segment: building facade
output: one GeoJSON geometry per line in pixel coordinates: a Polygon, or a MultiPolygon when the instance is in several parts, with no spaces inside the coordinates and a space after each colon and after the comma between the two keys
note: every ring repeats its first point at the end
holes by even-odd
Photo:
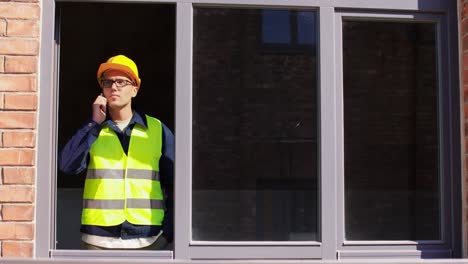
{"type": "Polygon", "coordinates": [[[436,259],[447,262],[468,258],[467,176],[465,106],[468,78],[468,1],[422,0],[387,1],[337,0],[213,0],[75,1],[0,1],[0,235],[1,257],[12,263],[22,261],[64,262],[90,258],[106,260],[138,259],[142,261],[243,260],[314,260],[403,259],[408,262],[421,259],[436,259]],[[176,136],[174,241],[164,250],[156,252],[131,251],[99,252],[81,250],[79,229],[83,175],[65,175],[56,168],[59,150],[91,113],[91,102],[100,91],[94,76],[99,63],[121,52],[135,60],[142,76],[142,88],[135,102],[138,108],[159,118],[173,130],[176,136]]]}

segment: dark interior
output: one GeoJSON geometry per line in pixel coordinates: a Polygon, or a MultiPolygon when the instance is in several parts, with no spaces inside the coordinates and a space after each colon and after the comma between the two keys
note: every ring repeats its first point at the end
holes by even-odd
{"type": "MultiPolygon", "coordinates": [[[[120,4],[98,3],[67,3],[58,3],[57,15],[58,21],[58,34],[57,38],[60,43],[59,92],[59,99],[58,146],[60,150],[71,136],[91,117],[91,105],[100,91],[96,78],[96,73],[100,63],[104,62],[111,56],[123,54],[134,60],[138,67],[142,82],[139,93],[133,102],[134,108],[159,119],[174,131],[175,36],[175,6],[167,4],[120,4]]],[[[84,179],[84,174],[79,177],[64,175],[58,172],[58,187],[73,188],[81,187],[84,179]]]]}
{"type": "MultiPolygon", "coordinates": [[[[139,93],[133,102],[134,108],[159,119],[174,132],[174,96],[175,74],[175,4],[142,4],[78,3],[68,2],[66,3],[57,3],[56,20],[57,31],[56,40],[59,44],[59,75],[58,96],[59,100],[58,119],[58,152],[74,134],[91,116],[91,106],[97,95],[101,92],[96,77],[98,66],[110,57],[120,54],[128,56],[137,64],[142,82],[139,93]]],[[[78,175],[66,175],[57,170],[57,202],[56,249],[78,249],[82,247],[80,240],[80,222],[82,189],[84,184],[85,172],[78,175]]],[[[167,249],[173,248],[171,243],[167,249]]]]}

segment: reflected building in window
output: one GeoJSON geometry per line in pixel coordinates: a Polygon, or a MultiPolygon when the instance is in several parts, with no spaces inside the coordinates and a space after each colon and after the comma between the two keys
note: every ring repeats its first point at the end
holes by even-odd
{"type": "Polygon", "coordinates": [[[193,160],[192,176],[193,182],[192,231],[194,240],[223,241],[317,241],[318,198],[317,135],[317,72],[315,12],[293,10],[196,8],[194,12],[193,87],[193,160]]]}

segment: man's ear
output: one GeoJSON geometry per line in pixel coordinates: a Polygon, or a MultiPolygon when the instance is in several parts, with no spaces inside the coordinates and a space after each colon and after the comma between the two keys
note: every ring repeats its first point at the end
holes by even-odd
{"type": "Polygon", "coordinates": [[[137,86],[133,86],[133,93],[132,97],[136,97],[137,94],[139,90],[139,87],[137,86]]]}

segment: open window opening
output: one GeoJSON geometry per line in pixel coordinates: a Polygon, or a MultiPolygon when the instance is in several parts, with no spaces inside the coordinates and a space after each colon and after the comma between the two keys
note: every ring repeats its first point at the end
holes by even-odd
{"type": "MultiPolygon", "coordinates": [[[[91,106],[94,100],[101,90],[96,79],[96,73],[100,63],[115,55],[123,54],[131,58],[137,65],[142,83],[138,94],[132,104],[135,109],[159,119],[174,132],[175,39],[175,4],[139,4],[83,3],[57,3],[56,18],[59,47],[59,75],[58,90],[59,94],[58,111],[58,150],[62,148],[79,127],[91,118],[92,111],[91,106]]],[[[81,249],[80,221],[81,217],[83,186],[86,172],[79,175],[67,175],[57,170],[56,189],[56,249],[81,249]]],[[[166,249],[170,250],[174,247],[170,243],[166,249]]]]}

